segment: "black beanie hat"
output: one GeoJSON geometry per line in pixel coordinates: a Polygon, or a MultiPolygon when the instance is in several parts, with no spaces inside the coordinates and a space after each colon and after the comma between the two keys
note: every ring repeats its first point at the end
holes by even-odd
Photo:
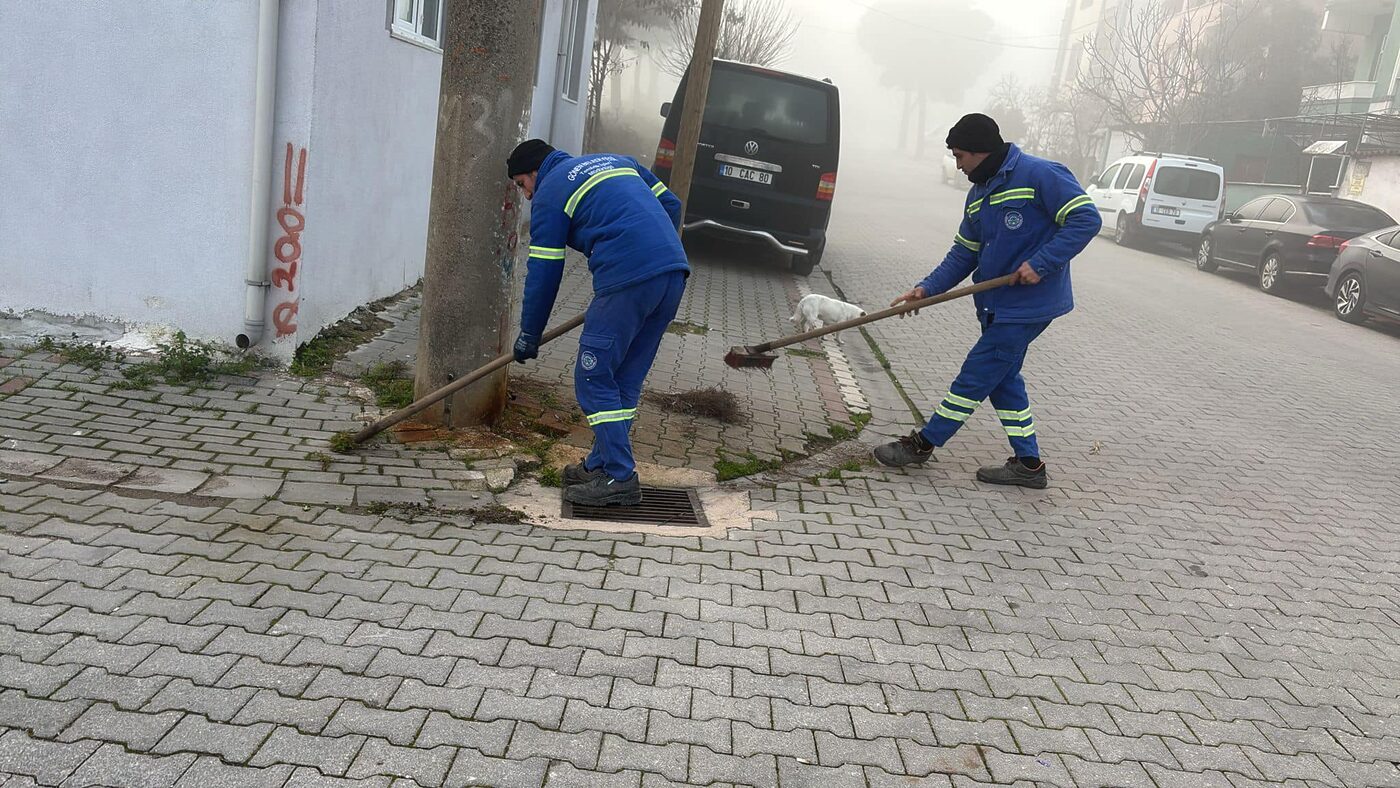
{"type": "Polygon", "coordinates": [[[1001,149],[1004,145],[997,123],[985,114],[974,113],[963,116],[951,130],[947,138],[947,146],[974,153],[990,153],[1001,149]]]}
{"type": "Polygon", "coordinates": [[[519,144],[512,152],[507,160],[508,176],[512,178],[519,175],[537,171],[547,156],[556,149],[540,139],[530,139],[519,144]]]}

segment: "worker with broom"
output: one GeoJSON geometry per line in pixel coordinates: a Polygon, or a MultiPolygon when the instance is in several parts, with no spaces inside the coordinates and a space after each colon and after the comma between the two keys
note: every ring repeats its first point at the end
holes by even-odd
{"type": "Polygon", "coordinates": [[[1036,426],[1021,371],[1030,344],[1055,320],[1074,309],[1069,264],[1100,231],[1102,221],[1095,206],[1066,166],[1023,153],[1016,145],[1004,142],[993,118],[972,113],[959,120],[946,139],[960,169],[972,183],[959,230],[946,257],[921,283],[892,302],[895,306],[944,293],[971,275],[976,282],[1012,274],[1012,285],[976,294],[975,302],[982,333],[947,393],[924,428],[874,450],[875,459],[886,466],[919,465],[931,459],[934,448],[945,445],[985,399],[990,399],[1015,454],[1003,465],[981,468],[976,475],[981,482],[1044,489],[1049,477],[1037,445],[1036,426]]]}
{"type": "Polygon", "coordinates": [[[633,506],[641,503],[642,493],[633,458],[629,435],[644,382],[665,332],[677,312],[690,269],[678,235],[682,204],[649,170],[630,157],[608,153],[572,157],[536,138],[520,143],[507,159],[508,174],[531,202],[530,241],[520,331],[512,352],[519,363],[538,356],[539,344],[561,283],[566,246],[587,256],[595,296],[586,313],[575,368],[576,397],[595,435],[592,451],[582,462],[564,468],[565,500],[584,506],[633,506]]]}

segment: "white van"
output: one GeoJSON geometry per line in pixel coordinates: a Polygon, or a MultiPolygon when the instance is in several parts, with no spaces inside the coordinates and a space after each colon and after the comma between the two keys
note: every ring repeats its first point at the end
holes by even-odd
{"type": "Polygon", "coordinates": [[[1144,153],[1120,158],[1091,181],[1086,190],[1101,213],[1105,230],[1111,230],[1119,245],[1130,245],[1140,240],[1164,240],[1195,245],[1206,227],[1223,216],[1225,185],[1223,168],[1209,159],[1174,154],[1144,153]]]}

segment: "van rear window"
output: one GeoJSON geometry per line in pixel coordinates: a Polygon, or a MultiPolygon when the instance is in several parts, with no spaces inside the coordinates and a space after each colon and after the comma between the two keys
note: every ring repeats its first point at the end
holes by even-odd
{"type": "Polygon", "coordinates": [[[787,80],[749,71],[717,68],[712,72],[703,124],[713,124],[744,131],[756,131],[777,139],[808,144],[825,144],[828,140],[828,120],[829,98],[827,91],[787,80]]]}
{"type": "Polygon", "coordinates": [[[1165,196],[1207,201],[1215,201],[1220,197],[1221,176],[1214,172],[1187,168],[1166,166],[1158,170],[1153,188],[1156,193],[1165,196]]]}

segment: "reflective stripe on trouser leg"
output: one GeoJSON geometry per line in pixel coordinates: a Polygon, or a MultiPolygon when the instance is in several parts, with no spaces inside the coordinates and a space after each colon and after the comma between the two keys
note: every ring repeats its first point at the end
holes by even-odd
{"type": "MultiPolygon", "coordinates": [[[[1018,411],[998,409],[998,417],[1017,457],[1039,457],[1039,452],[1034,419],[1029,408],[1018,411]]],[[[1013,378],[1019,382],[1022,378],[1018,374],[1013,378]]],[[[1024,387],[1022,383],[1021,389],[1024,397],[1024,387]]],[[[997,395],[993,394],[993,400],[995,403],[997,395]]]]}
{"type": "Polygon", "coordinates": [[[629,436],[644,378],[649,370],[664,331],[674,314],[683,288],[684,276],[680,271],[654,278],[616,292],[597,296],[587,310],[575,373],[576,397],[594,432],[594,446],[586,462],[588,468],[602,467],[609,477],[620,480],[628,478],[636,471],[629,436]]]}
{"type": "MultiPolygon", "coordinates": [[[[951,389],[935,409],[934,414],[922,432],[925,438],[936,446],[941,446],[969,419],[980,403],[980,397],[976,399],[956,393],[951,389]]],[[[955,381],[954,388],[959,387],[959,381],[955,381]]],[[[967,392],[975,395],[978,392],[967,392]]]]}
{"type": "Polygon", "coordinates": [[[1040,457],[1036,435],[1036,427],[1023,377],[1021,373],[1022,364],[1018,363],[989,394],[989,399],[1017,457],[1040,457]]]}
{"type": "MultiPolygon", "coordinates": [[[[620,361],[618,332],[627,328],[625,320],[609,320],[607,311],[598,316],[590,306],[579,342],[579,353],[575,363],[575,390],[577,401],[594,433],[594,446],[587,467],[621,473],[617,478],[627,478],[631,473],[631,453],[626,436],[632,409],[623,407],[615,377],[615,371],[620,361]]],[[[622,313],[614,310],[613,317],[623,317],[622,313]]]]}
{"type": "MultiPolygon", "coordinates": [[[[643,386],[667,329],[675,317],[684,292],[686,279],[682,272],[674,272],[637,286],[641,297],[654,290],[660,294],[655,310],[644,318],[640,327],[614,374],[622,407],[635,409],[639,403],[643,386]]],[[[585,461],[585,468],[596,469],[604,464],[601,446],[595,439],[594,447],[585,461]]]]}
{"type": "MultiPolygon", "coordinates": [[[[921,432],[924,438],[937,447],[945,445],[975,410],[979,403],[996,392],[999,396],[1011,377],[1019,381],[1019,373],[1028,346],[1049,324],[993,323],[984,327],[982,334],[969,353],[949,392],[935,409],[934,414],[921,432]]],[[[1024,385],[1020,383],[1020,405],[994,398],[994,407],[1003,410],[1022,410],[1030,407],[1024,400],[1024,385]]],[[[1028,439],[1034,445],[1033,436],[1028,439]]]]}

